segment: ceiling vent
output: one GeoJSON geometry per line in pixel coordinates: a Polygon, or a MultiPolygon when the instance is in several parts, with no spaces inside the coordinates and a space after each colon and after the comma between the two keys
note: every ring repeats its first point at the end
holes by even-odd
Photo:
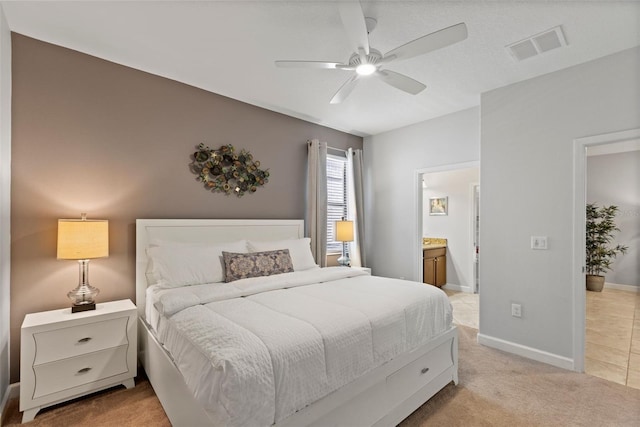
{"type": "Polygon", "coordinates": [[[510,53],[517,61],[521,61],[557,48],[567,45],[561,26],[558,26],[528,38],[506,46],[507,49],[510,53]]]}

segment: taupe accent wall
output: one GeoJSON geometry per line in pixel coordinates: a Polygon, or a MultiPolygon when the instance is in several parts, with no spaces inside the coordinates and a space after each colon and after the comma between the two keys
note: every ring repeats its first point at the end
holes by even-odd
{"type": "Polygon", "coordinates": [[[91,218],[108,219],[110,223],[110,258],[92,260],[90,267],[90,283],[101,289],[97,302],[128,298],[135,301],[135,218],[304,218],[306,141],[315,137],[337,148],[362,148],[362,138],[269,111],[196,88],[14,33],[12,38],[13,56],[11,253],[11,382],[19,381],[20,326],[26,313],[68,307],[66,293],[78,284],[77,262],[56,260],[57,218],[79,217],[83,211],[91,218]],[[212,147],[229,144],[249,150],[271,174],[270,181],[255,193],[240,198],[207,192],[189,169],[190,156],[200,141],[212,147]]]}

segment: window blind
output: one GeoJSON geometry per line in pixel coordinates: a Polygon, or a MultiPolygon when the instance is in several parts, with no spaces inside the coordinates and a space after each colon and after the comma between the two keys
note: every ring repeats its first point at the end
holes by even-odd
{"type": "Polygon", "coordinates": [[[341,253],[343,248],[343,243],[335,241],[335,222],[347,217],[347,194],[346,157],[332,155],[327,155],[327,253],[341,253]]]}

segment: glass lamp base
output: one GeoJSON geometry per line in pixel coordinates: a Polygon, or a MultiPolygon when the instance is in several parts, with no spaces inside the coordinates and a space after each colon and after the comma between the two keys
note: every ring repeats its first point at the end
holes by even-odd
{"type": "Polygon", "coordinates": [[[95,302],[95,298],[99,293],[99,289],[92,286],[88,284],[82,284],[68,293],[67,295],[70,300],[76,305],[90,304],[95,302]]]}
{"type": "Polygon", "coordinates": [[[95,310],[95,298],[99,293],[99,289],[90,285],[88,282],[88,267],[89,259],[85,260],[79,260],[79,282],[78,286],[67,294],[68,298],[73,302],[72,313],[91,310],[95,310]]]}
{"type": "Polygon", "coordinates": [[[95,297],[99,294],[99,289],[92,286],[88,284],[82,284],[68,293],[67,295],[73,303],[72,309],[72,313],[83,311],[91,310],[95,310],[95,297]]]}
{"type": "Polygon", "coordinates": [[[345,267],[350,267],[350,259],[347,253],[346,247],[346,243],[344,241],[343,244],[342,256],[337,259],[338,264],[345,267]]]}
{"type": "Polygon", "coordinates": [[[338,264],[342,266],[349,267],[350,265],[350,260],[348,256],[344,255],[337,259],[338,264]]]}

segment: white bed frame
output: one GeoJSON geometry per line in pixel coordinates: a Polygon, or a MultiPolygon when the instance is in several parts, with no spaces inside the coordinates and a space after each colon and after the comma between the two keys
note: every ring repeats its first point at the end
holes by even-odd
{"type": "MultiPolygon", "coordinates": [[[[276,427],[295,426],[339,426],[343,425],[362,426],[368,425],[383,426],[395,426],[450,382],[458,383],[458,344],[457,329],[453,327],[416,350],[402,355],[388,362],[278,423],[276,427]]],[[[229,242],[241,239],[264,240],[277,240],[304,237],[304,224],[302,220],[208,220],[168,219],[137,219],[136,224],[136,294],[139,319],[139,358],[152,385],[173,427],[202,426],[210,419],[188,389],[181,374],[164,348],[156,339],[145,319],[145,305],[147,284],[145,273],[147,265],[146,250],[149,242],[156,240],[186,242],[229,242]]]]}

